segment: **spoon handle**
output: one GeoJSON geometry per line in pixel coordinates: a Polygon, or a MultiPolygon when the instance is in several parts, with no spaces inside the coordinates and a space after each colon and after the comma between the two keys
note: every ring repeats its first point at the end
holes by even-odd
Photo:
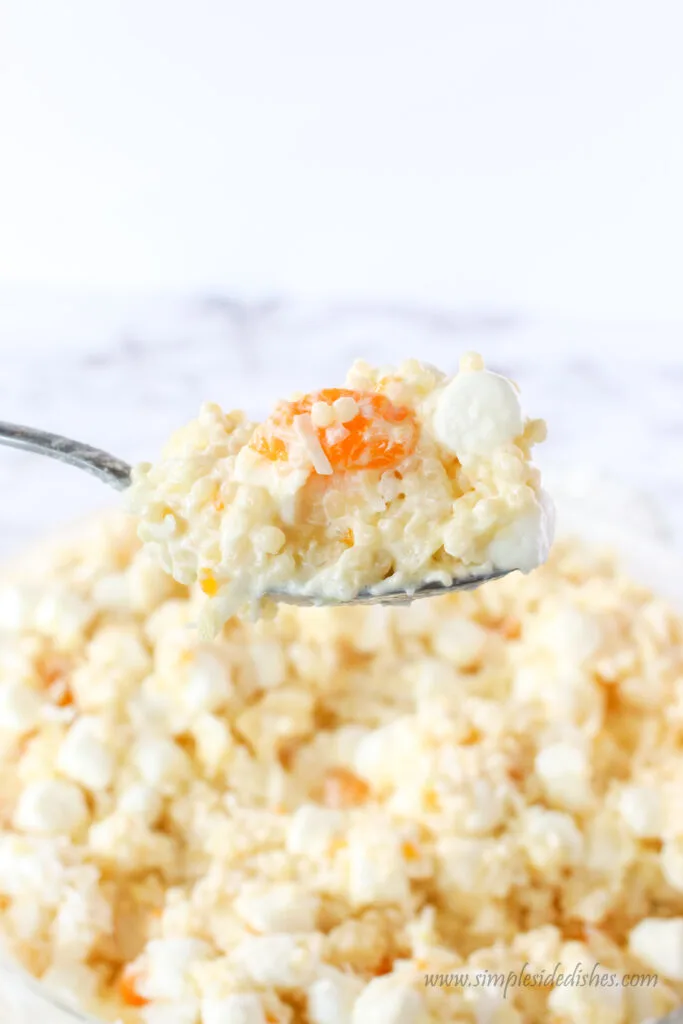
{"type": "Polygon", "coordinates": [[[0,421],[0,445],[5,445],[38,454],[65,462],[94,475],[117,490],[124,490],[130,485],[131,469],[130,465],[108,453],[77,441],[61,436],[24,426],[0,421]]]}

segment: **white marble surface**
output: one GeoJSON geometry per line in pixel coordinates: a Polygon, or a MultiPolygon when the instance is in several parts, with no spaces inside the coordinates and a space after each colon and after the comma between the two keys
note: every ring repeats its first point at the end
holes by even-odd
{"type": "MultiPolygon", "coordinates": [[[[683,331],[543,321],[486,311],[405,307],[290,304],[273,298],[249,305],[222,295],[188,298],[77,298],[0,289],[0,419],[34,425],[90,442],[131,461],[155,457],[168,432],[195,414],[202,399],[213,399],[227,407],[244,407],[253,415],[263,414],[274,398],[295,389],[339,382],[354,356],[385,363],[411,355],[454,369],[460,352],[473,348],[482,351],[490,365],[519,381],[528,412],[546,417],[551,435],[538,454],[549,479],[572,478],[580,495],[587,477],[612,477],[619,485],[599,514],[616,525],[649,515],[630,498],[633,487],[652,500],[661,529],[683,542],[683,331]]],[[[11,556],[32,539],[91,510],[119,500],[96,480],[59,464],[4,448],[0,453],[0,558],[11,556]]]]}

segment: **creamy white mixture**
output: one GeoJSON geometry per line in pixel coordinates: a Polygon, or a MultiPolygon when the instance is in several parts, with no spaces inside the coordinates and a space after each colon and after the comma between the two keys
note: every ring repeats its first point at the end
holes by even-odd
{"type": "Polygon", "coordinates": [[[530,571],[546,559],[552,537],[552,511],[530,459],[532,445],[546,436],[543,421],[524,418],[515,386],[504,377],[486,370],[480,356],[465,355],[454,378],[413,360],[394,368],[375,369],[362,362],[354,363],[344,389],[330,389],[280,404],[264,425],[251,423],[240,413],[225,414],[217,405],[205,405],[198,419],[173,435],[158,464],[137,467],[129,496],[131,509],[141,518],[140,535],[175,579],[188,585],[198,579],[208,599],[200,617],[204,635],[214,635],[230,615],[247,605],[255,606],[268,591],[288,591],[343,602],[365,588],[378,593],[502,570],[530,571]]]}
{"type": "Polygon", "coordinates": [[[395,609],[279,609],[273,618],[251,623],[233,618],[214,644],[202,643],[192,627],[203,594],[177,584],[139,549],[132,523],[115,520],[81,531],[77,539],[22,565],[0,595],[0,940],[50,990],[104,1020],[140,1024],[631,1024],[652,1020],[683,1001],[683,758],[683,621],[662,600],[623,577],[609,559],[573,545],[556,543],[547,564],[528,576],[514,575],[467,593],[395,609]],[[618,979],[616,986],[510,986],[425,985],[425,975],[520,971],[577,971],[618,979]],[[621,984],[633,972],[657,973],[656,985],[621,984]]]}

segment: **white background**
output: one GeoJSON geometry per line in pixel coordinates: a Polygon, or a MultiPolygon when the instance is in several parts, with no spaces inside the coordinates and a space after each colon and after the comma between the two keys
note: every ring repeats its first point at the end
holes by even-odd
{"type": "Polygon", "coordinates": [[[278,292],[432,300],[457,305],[483,304],[600,318],[683,321],[683,4],[676,0],[216,0],[5,0],[0,9],[0,281],[85,290],[211,289],[246,294],[278,292]]]}

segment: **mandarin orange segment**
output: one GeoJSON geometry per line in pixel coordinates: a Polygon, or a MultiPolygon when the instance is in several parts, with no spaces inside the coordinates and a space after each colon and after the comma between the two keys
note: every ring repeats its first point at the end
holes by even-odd
{"type": "Polygon", "coordinates": [[[326,772],[323,782],[323,801],[326,806],[333,809],[343,809],[360,805],[367,801],[370,795],[370,788],[366,782],[349,770],[341,766],[331,768],[326,772]]]}
{"type": "Polygon", "coordinates": [[[413,862],[420,859],[420,852],[417,846],[412,841],[404,841],[401,848],[404,859],[409,862],[413,862]]]}
{"type": "Polygon", "coordinates": [[[323,402],[332,405],[338,398],[352,398],[358,407],[356,416],[340,425],[336,423],[331,426],[315,428],[322,448],[334,471],[365,469],[387,469],[409,456],[415,448],[418,428],[414,415],[407,407],[395,405],[383,394],[332,388],[312,393],[292,402],[281,403],[272,415],[256,433],[250,444],[251,448],[272,461],[284,461],[288,459],[286,435],[292,428],[296,416],[309,414],[314,403],[323,402]]]}
{"type": "Polygon", "coordinates": [[[429,787],[425,790],[424,797],[424,804],[426,809],[431,812],[437,812],[441,810],[441,802],[437,792],[433,787],[429,787]]]}
{"type": "Polygon", "coordinates": [[[73,658],[55,651],[49,651],[38,659],[36,665],[37,671],[42,683],[47,687],[58,681],[64,680],[70,673],[74,666],[73,658]]]}
{"type": "Polygon", "coordinates": [[[280,438],[268,432],[262,432],[261,429],[250,443],[251,448],[272,461],[287,461],[287,449],[284,441],[280,438]]]}
{"type": "Polygon", "coordinates": [[[216,595],[219,589],[219,585],[212,573],[207,572],[199,576],[199,580],[201,589],[207,596],[212,597],[216,595]]]}
{"type": "Polygon", "coordinates": [[[465,746],[476,745],[482,740],[482,732],[474,726],[469,726],[465,734],[460,740],[461,745],[465,746]]]}
{"type": "Polygon", "coordinates": [[[518,639],[521,635],[521,623],[519,619],[512,615],[508,615],[502,620],[497,628],[500,634],[506,639],[518,639]]]}
{"type": "Polygon", "coordinates": [[[36,663],[37,673],[41,682],[49,692],[49,696],[58,707],[69,707],[73,702],[73,696],[69,684],[69,678],[74,667],[74,662],[73,658],[55,651],[49,651],[41,656],[36,663]]]}
{"type": "Polygon", "coordinates": [[[377,963],[372,973],[377,977],[383,976],[391,973],[393,969],[394,959],[388,955],[383,955],[377,963]]]}
{"type": "Polygon", "coordinates": [[[134,974],[128,970],[124,970],[120,975],[118,985],[120,997],[125,1005],[132,1007],[142,1007],[148,1004],[149,1001],[138,992],[136,988],[136,978],[134,974]]]}
{"type": "Polygon", "coordinates": [[[63,708],[71,706],[74,702],[73,694],[68,684],[64,683],[55,691],[54,698],[54,704],[59,707],[63,708]]]}

